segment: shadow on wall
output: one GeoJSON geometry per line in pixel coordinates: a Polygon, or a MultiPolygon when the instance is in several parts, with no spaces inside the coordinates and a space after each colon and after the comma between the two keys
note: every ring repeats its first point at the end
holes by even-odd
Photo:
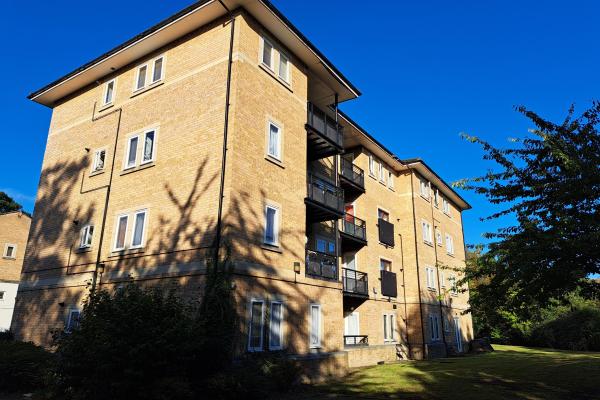
{"type": "MultiPolygon", "coordinates": [[[[218,200],[210,197],[218,193],[219,173],[209,174],[209,158],[200,163],[190,187],[173,187],[167,183],[161,189],[171,205],[151,210],[146,253],[102,254],[104,269],[99,278],[100,286],[108,288],[132,279],[146,285],[178,285],[182,293],[194,299],[201,299],[207,261],[212,256],[211,247],[214,243],[218,200]]],[[[249,278],[246,272],[235,274],[237,289],[235,295],[241,323],[237,347],[242,354],[246,350],[250,299],[254,296],[265,300],[265,320],[263,332],[263,348],[269,349],[270,300],[282,300],[284,304],[284,348],[291,353],[308,353],[309,304],[317,301],[327,292],[316,280],[314,285],[296,284],[293,279],[282,278],[279,272],[283,269],[291,270],[293,266],[281,265],[281,258],[304,260],[305,225],[301,224],[294,229],[280,229],[281,254],[262,248],[265,195],[263,190],[259,197],[245,191],[233,194],[227,199],[223,217],[223,242],[233,250],[232,262],[251,264],[262,278],[249,278]]],[[[102,187],[93,188],[82,193],[82,178],[90,171],[86,157],[80,161],[59,163],[43,171],[27,249],[25,271],[36,273],[25,275],[26,280],[40,282],[49,277],[59,276],[66,281],[74,277],[89,277],[95,267],[106,189],[102,187]],[[92,249],[86,254],[75,254],[79,244],[81,226],[73,223],[94,220],[96,225],[92,249]],[[74,264],[73,259],[84,260],[74,264]]],[[[51,344],[51,330],[62,329],[67,319],[69,307],[80,304],[89,289],[81,284],[65,284],[58,288],[33,291],[24,289],[18,296],[14,327],[16,337],[47,345],[51,344]]],[[[322,341],[329,350],[339,350],[343,339],[329,329],[324,329],[322,341]]],[[[327,304],[322,304],[324,322],[338,310],[327,304]]],[[[109,214],[106,221],[106,231],[111,232],[114,216],[109,214]]],[[[103,249],[113,239],[105,233],[103,249]]],[[[341,295],[340,291],[339,312],[342,321],[341,295]]]]}

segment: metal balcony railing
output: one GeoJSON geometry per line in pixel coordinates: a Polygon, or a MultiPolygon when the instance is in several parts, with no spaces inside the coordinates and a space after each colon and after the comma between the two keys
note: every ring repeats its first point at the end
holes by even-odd
{"type": "Polygon", "coordinates": [[[368,336],[366,335],[344,335],[344,345],[347,346],[368,346],[368,336]]]}
{"type": "Polygon", "coordinates": [[[342,157],[341,159],[340,170],[341,176],[345,178],[361,188],[365,189],[364,188],[364,171],[360,168],[355,165],[349,160],[342,157]]]}
{"type": "Polygon", "coordinates": [[[368,274],[352,269],[342,268],[342,274],[343,288],[344,292],[348,293],[361,295],[365,296],[369,296],[368,287],[368,274]]]}
{"type": "Polygon", "coordinates": [[[329,116],[323,111],[309,102],[308,107],[307,124],[314,130],[339,147],[343,147],[343,139],[342,126],[333,118],[329,116]]]}
{"type": "Polygon", "coordinates": [[[324,253],[309,249],[306,249],[306,274],[312,276],[335,280],[338,280],[338,261],[335,255],[324,253]]]}
{"type": "Polygon", "coordinates": [[[350,214],[346,213],[343,218],[340,222],[340,230],[341,232],[356,238],[366,241],[366,223],[365,221],[350,214]]]}
{"type": "Polygon", "coordinates": [[[310,173],[309,172],[307,179],[307,198],[336,211],[343,212],[344,208],[344,194],[342,189],[310,173]]]}

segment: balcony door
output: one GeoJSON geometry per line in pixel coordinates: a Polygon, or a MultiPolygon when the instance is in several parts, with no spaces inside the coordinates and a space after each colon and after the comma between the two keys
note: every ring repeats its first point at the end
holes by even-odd
{"type": "Polygon", "coordinates": [[[344,268],[351,270],[356,270],[356,252],[346,252],[348,253],[344,253],[343,258],[344,268]]]}
{"type": "Polygon", "coordinates": [[[356,312],[352,312],[346,314],[344,318],[344,329],[345,327],[344,334],[346,336],[360,336],[359,321],[359,314],[356,312]]]}
{"type": "Polygon", "coordinates": [[[462,338],[462,333],[460,323],[460,318],[456,317],[454,319],[454,326],[456,345],[458,352],[462,352],[463,351],[462,338]]]}

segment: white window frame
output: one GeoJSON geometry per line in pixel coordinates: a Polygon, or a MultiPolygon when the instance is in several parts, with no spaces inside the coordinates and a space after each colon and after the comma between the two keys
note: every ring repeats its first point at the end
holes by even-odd
{"type": "Polygon", "coordinates": [[[12,243],[6,243],[4,247],[3,258],[8,259],[12,259],[12,260],[16,259],[17,247],[17,245],[12,243]],[[10,257],[8,254],[8,249],[11,248],[13,249],[12,254],[10,257]]]}
{"type": "Polygon", "coordinates": [[[146,241],[146,234],[148,222],[148,209],[139,209],[132,213],[133,215],[133,222],[131,231],[131,235],[129,243],[129,249],[135,249],[144,248],[146,241]],[[142,229],[142,235],[141,240],[139,245],[133,245],[133,242],[137,226],[137,216],[144,213],[144,217],[142,229]]]}
{"type": "Polygon", "coordinates": [[[261,64],[273,72],[275,72],[275,47],[271,41],[268,39],[264,37],[266,36],[261,35],[260,38],[261,38],[259,52],[259,59],[261,64]],[[264,58],[264,50],[265,42],[268,43],[271,48],[271,58],[270,56],[271,65],[265,63],[264,58]]]}
{"type": "Polygon", "coordinates": [[[386,172],[387,170],[382,161],[379,161],[379,181],[384,184],[386,183],[386,172]]]}
{"type": "Polygon", "coordinates": [[[383,313],[383,335],[384,343],[396,343],[396,313],[383,313]],[[386,325],[387,323],[387,328],[390,330],[386,330],[386,325]]]}
{"type": "Polygon", "coordinates": [[[390,170],[388,170],[388,187],[393,190],[394,190],[394,175],[392,171],[390,170]]]}
{"type": "Polygon", "coordinates": [[[435,231],[435,236],[436,242],[438,246],[442,246],[443,244],[443,236],[441,230],[438,228],[436,228],[435,231]]]}
{"type": "Polygon", "coordinates": [[[276,300],[278,301],[271,301],[270,305],[269,322],[269,350],[279,350],[283,349],[284,345],[283,340],[284,342],[284,317],[285,307],[283,301],[276,300]],[[279,346],[273,346],[271,343],[271,339],[274,335],[273,328],[273,305],[280,305],[281,309],[280,319],[279,324],[279,346]]]}
{"type": "Polygon", "coordinates": [[[251,299],[250,304],[249,312],[248,333],[248,344],[247,348],[249,352],[259,352],[263,351],[264,337],[265,310],[265,301],[262,299],[251,299]],[[254,303],[261,303],[260,332],[260,345],[257,347],[252,347],[252,337],[253,321],[254,303]]]}
{"type": "Polygon", "coordinates": [[[440,325],[439,316],[437,315],[431,314],[429,315],[430,331],[430,337],[431,341],[439,341],[440,339],[440,325]]]}
{"type": "MultiPolygon", "coordinates": [[[[158,128],[152,128],[150,129],[144,130],[142,134],[140,135],[142,139],[141,144],[139,151],[141,152],[139,166],[155,162],[156,152],[158,132],[158,128]],[[153,131],[154,135],[152,147],[152,157],[148,160],[144,160],[145,147],[146,143],[146,136],[153,131]]],[[[137,155],[136,158],[137,161],[137,155]]]]}
{"type": "Polygon", "coordinates": [[[127,240],[129,228],[129,220],[130,216],[124,213],[116,215],[115,228],[113,244],[113,251],[121,251],[127,249],[127,240]],[[122,218],[126,218],[125,232],[123,242],[123,247],[117,247],[118,242],[119,228],[120,222],[122,218]]]}
{"type": "Polygon", "coordinates": [[[450,216],[450,204],[448,200],[444,197],[442,197],[443,209],[444,214],[445,214],[448,216],[450,216]]]}
{"type": "Polygon", "coordinates": [[[457,279],[455,275],[450,275],[450,276],[448,279],[448,280],[450,284],[450,293],[454,296],[458,296],[458,290],[457,279]]]}
{"type": "Polygon", "coordinates": [[[166,58],[164,54],[157,57],[150,61],[152,65],[152,72],[150,76],[149,75],[150,83],[145,86],[150,86],[162,81],[164,79],[165,73],[166,58]],[[157,60],[162,60],[161,67],[160,76],[159,78],[155,80],[154,77],[156,65],[157,60]]]}
{"type": "Polygon", "coordinates": [[[290,59],[287,55],[280,51],[279,52],[278,75],[279,78],[284,82],[288,84],[290,83],[290,68],[291,66],[290,59]],[[282,59],[285,59],[287,65],[286,76],[282,76],[281,73],[281,67],[282,59]]]}
{"type": "Polygon", "coordinates": [[[99,148],[94,151],[94,153],[92,163],[91,174],[96,173],[104,170],[106,166],[107,158],[107,149],[105,148],[99,148]],[[98,168],[99,155],[103,152],[104,152],[104,163],[102,167],[103,168],[98,168]]]}
{"type": "Polygon", "coordinates": [[[435,272],[434,268],[430,266],[426,266],[425,270],[426,274],[426,285],[429,290],[433,290],[433,291],[437,290],[437,288],[435,278],[435,272]]]}
{"type": "Polygon", "coordinates": [[[116,92],[117,84],[116,78],[113,78],[105,83],[103,93],[102,102],[102,106],[107,106],[113,104],[114,102],[116,92]],[[112,82],[113,86],[112,91],[112,95],[110,101],[107,101],[108,90],[109,86],[112,82]]]}
{"type": "Polygon", "coordinates": [[[133,92],[137,92],[145,89],[147,86],[148,77],[150,73],[149,63],[145,63],[140,65],[136,67],[136,72],[134,75],[135,79],[134,80],[133,92]],[[146,68],[145,73],[144,82],[142,86],[140,87],[138,86],[139,82],[139,76],[140,72],[144,67],[146,68]]]}
{"type": "Polygon", "coordinates": [[[369,154],[369,175],[373,177],[377,176],[376,175],[376,167],[375,169],[376,162],[374,156],[371,154],[369,154]]]}
{"type": "Polygon", "coordinates": [[[281,124],[270,119],[269,119],[267,123],[266,140],[266,152],[267,156],[271,158],[281,162],[283,159],[283,128],[281,124]],[[270,149],[271,148],[270,143],[270,136],[271,126],[277,127],[278,131],[278,138],[277,149],[278,155],[271,154],[270,149]]]}
{"type": "Polygon", "coordinates": [[[447,233],[445,238],[446,242],[446,251],[448,255],[454,255],[454,246],[453,237],[449,234],[447,233]]]}
{"type": "Polygon", "coordinates": [[[93,237],[94,225],[90,224],[85,224],[82,228],[80,232],[80,241],[79,248],[82,249],[87,249],[92,247],[93,237]],[[92,232],[90,234],[90,228],[92,232]],[[88,237],[89,239],[89,244],[88,241],[88,237]]]}
{"type": "Polygon", "coordinates": [[[320,304],[311,303],[309,307],[309,348],[314,349],[321,348],[322,338],[322,309],[320,304]],[[317,335],[317,343],[313,344],[312,339],[313,329],[315,325],[315,321],[313,319],[313,308],[318,308],[318,321],[316,321],[317,335]]]}
{"type": "Polygon", "coordinates": [[[430,221],[422,220],[422,234],[424,243],[431,245],[433,245],[432,228],[430,221]],[[425,234],[425,227],[427,227],[427,237],[425,234]]]}
{"type": "Polygon", "coordinates": [[[69,333],[72,332],[73,326],[73,314],[77,314],[79,319],[80,317],[81,319],[81,310],[80,310],[76,308],[72,308],[68,310],[67,318],[67,322],[65,328],[65,332],[69,333]]]}
{"type": "Polygon", "coordinates": [[[430,186],[429,182],[423,179],[420,179],[420,194],[424,199],[429,200],[430,198],[430,186]]]}
{"type": "Polygon", "coordinates": [[[442,270],[440,271],[439,272],[440,288],[446,288],[445,277],[445,272],[442,270]]]}
{"type": "Polygon", "coordinates": [[[279,247],[279,235],[281,216],[281,207],[278,205],[271,202],[265,203],[264,212],[264,225],[263,243],[270,246],[274,246],[279,247]],[[268,223],[267,214],[269,208],[275,210],[274,227],[274,241],[271,242],[267,240],[267,221],[268,223]]]}
{"type": "Polygon", "coordinates": [[[123,170],[126,170],[134,168],[138,166],[138,161],[139,157],[140,147],[142,147],[142,143],[140,141],[140,135],[138,134],[128,136],[127,141],[126,150],[123,161],[123,170]],[[135,153],[135,159],[132,165],[129,165],[129,157],[131,149],[131,143],[133,139],[137,139],[137,147],[135,153]]]}
{"type": "Polygon", "coordinates": [[[439,191],[436,187],[434,193],[434,206],[437,208],[439,208],[439,200],[440,196],[439,191]]]}

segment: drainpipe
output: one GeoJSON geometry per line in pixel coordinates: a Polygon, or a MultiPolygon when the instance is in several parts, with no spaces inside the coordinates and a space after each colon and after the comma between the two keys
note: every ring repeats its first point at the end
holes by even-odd
{"type": "Polygon", "coordinates": [[[229,14],[230,18],[229,22],[231,26],[230,42],[228,58],[228,67],[226,89],[223,141],[222,156],[218,209],[217,223],[216,230],[216,235],[214,245],[214,252],[215,267],[219,260],[219,253],[221,245],[222,235],[222,220],[224,193],[225,175],[226,170],[228,134],[231,85],[232,63],[235,27],[235,18],[232,14],[230,9],[221,0],[219,2],[229,14]]]}
{"type": "Polygon", "coordinates": [[[414,173],[410,166],[407,165],[409,171],[411,175],[411,194],[413,217],[413,221],[415,252],[416,259],[417,279],[418,290],[419,296],[418,296],[420,315],[421,325],[422,343],[422,347],[423,357],[425,357],[425,340],[423,312],[421,297],[420,272],[419,267],[418,250],[417,239],[416,216],[415,208],[414,191],[414,181],[413,177],[414,173]]]}

